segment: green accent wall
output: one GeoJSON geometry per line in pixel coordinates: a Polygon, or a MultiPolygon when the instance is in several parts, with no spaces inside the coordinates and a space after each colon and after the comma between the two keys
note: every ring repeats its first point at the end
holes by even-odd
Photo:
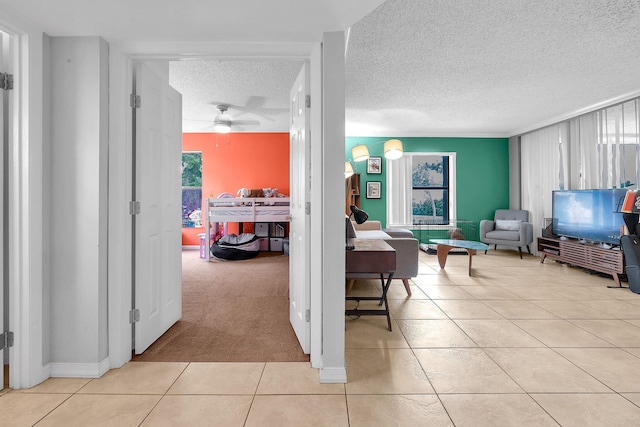
{"type": "MultiPolygon", "coordinates": [[[[457,138],[435,137],[400,137],[405,152],[456,152],[456,159],[457,219],[471,220],[476,222],[476,228],[482,219],[493,219],[495,209],[509,208],[509,163],[508,138],[457,138]]],[[[383,157],[383,142],[394,137],[347,137],[345,145],[345,160],[351,160],[351,148],[360,144],[367,144],[371,156],[382,157],[382,174],[367,174],[366,161],[354,163],[356,173],[360,173],[361,208],[368,213],[370,219],[380,220],[384,227],[386,223],[386,166],[389,161],[383,157]],[[367,181],[381,181],[381,199],[366,199],[366,185],[367,181]]]]}

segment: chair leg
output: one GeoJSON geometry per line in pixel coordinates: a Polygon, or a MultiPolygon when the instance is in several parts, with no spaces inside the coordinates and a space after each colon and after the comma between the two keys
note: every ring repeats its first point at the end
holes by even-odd
{"type": "Polygon", "coordinates": [[[494,245],[494,250],[497,250],[497,244],[494,245]]]}
{"type": "Polygon", "coordinates": [[[412,295],[410,287],[409,280],[405,278],[401,280],[402,281],[406,290],[408,296],[410,296],[412,295]]]}
{"type": "Polygon", "coordinates": [[[531,254],[531,252],[528,244],[526,247],[529,254],[531,254]]]}
{"type": "Polygon", "coordinates": [[[518,247],[520,257],[522,260],[522,252],[521,247],[518,247]]]}

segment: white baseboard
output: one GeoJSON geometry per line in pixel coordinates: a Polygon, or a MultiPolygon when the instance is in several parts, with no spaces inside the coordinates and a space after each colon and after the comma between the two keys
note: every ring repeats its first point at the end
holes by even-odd
{"type": "Polygon", "coordinates": [[[110,364],[108,357],[97,363],[49,363],[48,366],[50,377],[82,378],[99,378],[110,369],[110,364]]]}
{"type": "Polygon", "coordinates": [[[347,383],[346,368],[320,368],[320,383],[347,383]]]}

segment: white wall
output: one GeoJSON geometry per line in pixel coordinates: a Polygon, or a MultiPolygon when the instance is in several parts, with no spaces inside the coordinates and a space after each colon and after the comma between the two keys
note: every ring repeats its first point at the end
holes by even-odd
{"type": "Polygon", "coordinates": [[[87,370],[86,376],[93,376],[92,370],[99,374],[98,364],[108,357],[107,296],[107,270],[108,116],[108,44],[98,37],[52,37],[49,44],[50,90],[50,147],[46,152],[50,157],[43,162],[49,165],[49,178],[45,188],[50,203],[44,213],[50,233],[49,272],[44,276],[48,278],[50,291],[49,321],[51,375],[73,375],[75,363],[87,370]]]}
{"type": "MultiPolygon", "coordinates": [[[[323,112],[322,127],[323,132],[322,141],[321,169],[322,195],[321,217],[314,220],[321,221],[323,230],[322,245],[322,304],[323,351],[320,377],[321,382],[346,383],[346,372],[344,352],[345,305],[344,292],[345,263],[344,246],[345,237],[344,218],[344,195],[342,191],[344,184],[345,104],[345,78],[344,45],[345,41],[343,32],[324,33],[323,44],[322,70],[323,74],[322,97],[323,112]]],[[[312,166],[312,176],[315,175],[312,166]]]]}

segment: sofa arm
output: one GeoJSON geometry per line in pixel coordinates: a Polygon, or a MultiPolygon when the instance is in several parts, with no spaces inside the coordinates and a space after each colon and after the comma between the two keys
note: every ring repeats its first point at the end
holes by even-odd
{"type": "Polygon", "coordinates": [[[382,230],[393,238],[414,238],[414,237],[413,233],[409,230],[401,228],[386,228],[382,230]]]}
{"type": "Polygon", "coordinates": [[[372,221],[367,221],[361,224],[358,224],[354,221],[352,221],[353,225],[356,230],[382,230],[381,223],[380,221],[376,220],[370,220],[372,221]]]}
{"type": "Polygon", "coordinates": [[[533,223],[523,222],[520,226],[520,237],[522,241],[520,242],[522,246],[526,246],[533,242],[533,223]]]}
{"type": "Polygon", "coordinates": [[[393,238],[384,240],[396,250],[396,271],[393,278],[405,279],[416,277],[418,274],[418,268],[419,264],[418,260],[419,254],[419,244],[417,239],[413,238],[393,238]]]}
{"type": "Polygon", "coordinates": [[[480,235],[480,241],[484,241],[485,238],[487,233],[494,230],[495,228],[495,221],[491,220],[481,220],[480,223],[479,231],[480,235]]]}

